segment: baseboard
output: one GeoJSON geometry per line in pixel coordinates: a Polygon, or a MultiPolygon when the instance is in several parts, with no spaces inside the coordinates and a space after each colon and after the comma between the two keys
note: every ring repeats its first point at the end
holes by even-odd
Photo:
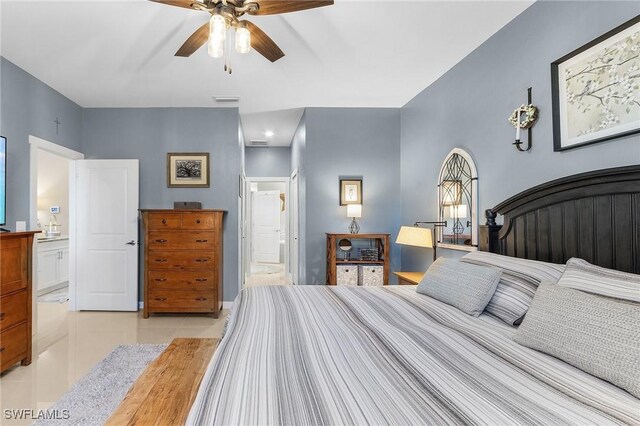
{"type": "Polygon", "coordinates": [[[144,303],[143,301],[139,301],[138,303],[138,307],[139,309],[143,309],[144,307],[144,303]]]}

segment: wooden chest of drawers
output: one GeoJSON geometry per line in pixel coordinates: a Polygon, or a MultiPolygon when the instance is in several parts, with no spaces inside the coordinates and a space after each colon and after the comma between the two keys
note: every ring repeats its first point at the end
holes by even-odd
{"type": "Polygon", "coordinates": [[[211,313],[216,319],[222,307],[223,263],[223,210],[141,210],[145,232],[144,237],[145,252],[144,257],[145,278],[144,287],[144,318],[148,318],[150,313],[171,312],[211,313]]]}
{"type": "Polygon", "coordinates": [[[35,232],[22,232],[18,233],[0,233],[0,373],[19,362],[23,365],[30,365],[32,357],[32,261],[33,239],[35,232]]]}

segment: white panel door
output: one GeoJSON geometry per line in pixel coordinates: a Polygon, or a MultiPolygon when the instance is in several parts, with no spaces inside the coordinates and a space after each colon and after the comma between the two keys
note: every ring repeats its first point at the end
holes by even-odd
{"type": "Polygon", "coordinates": [[[139,167],[138,160],[76,160],[77,212],[77,277],[76,290],[78,310],[133,311],[138,311],[138,247],[139,167]]]}
{"type": "Polygon", "coordinates": [[[279,263],[280,259],[280,210],[281,200],[279,191],[256,191],[252,193],[252,240],[253,254],[252,258],[253,262],[258,262],[279,263]]]}

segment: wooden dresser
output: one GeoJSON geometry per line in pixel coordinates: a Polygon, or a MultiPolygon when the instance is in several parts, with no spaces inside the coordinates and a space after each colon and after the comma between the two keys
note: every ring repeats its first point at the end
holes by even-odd
{"type": "Polygon", "coordinates": [[[222,307],[223,265],[223,217],[226,212],[222,210],[141,210],[144,232],[144,303],[143,316],[147,319],[150,313],[170,312],[175,313],[211,313],[216,319],[222,307]]]}
{"type": "Polygon", "coordinates": [[[0,234],[0,372],[5,371],[19,361],[23,365],[30,365],[32,358],[32,264],[33,242],[35,232],[13,232],[0,234]]]}

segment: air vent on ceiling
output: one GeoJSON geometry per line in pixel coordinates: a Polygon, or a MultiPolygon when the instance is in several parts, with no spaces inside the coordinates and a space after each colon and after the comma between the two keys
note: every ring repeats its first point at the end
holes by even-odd
{"type": "Polygon", "coordinates": [[[225,96],[214,96],[213,99],[216,103],[237,103],[241,100],[240,99],[239,97],[225,96]]]}
{"type": "Polygon", "coordinates": [[[255,140],[250,140],[250,144],[251,146],[260,147],[267,147],[269,144],[270,143],[266,140],[257,140],[253,139],[255,140]]]}

